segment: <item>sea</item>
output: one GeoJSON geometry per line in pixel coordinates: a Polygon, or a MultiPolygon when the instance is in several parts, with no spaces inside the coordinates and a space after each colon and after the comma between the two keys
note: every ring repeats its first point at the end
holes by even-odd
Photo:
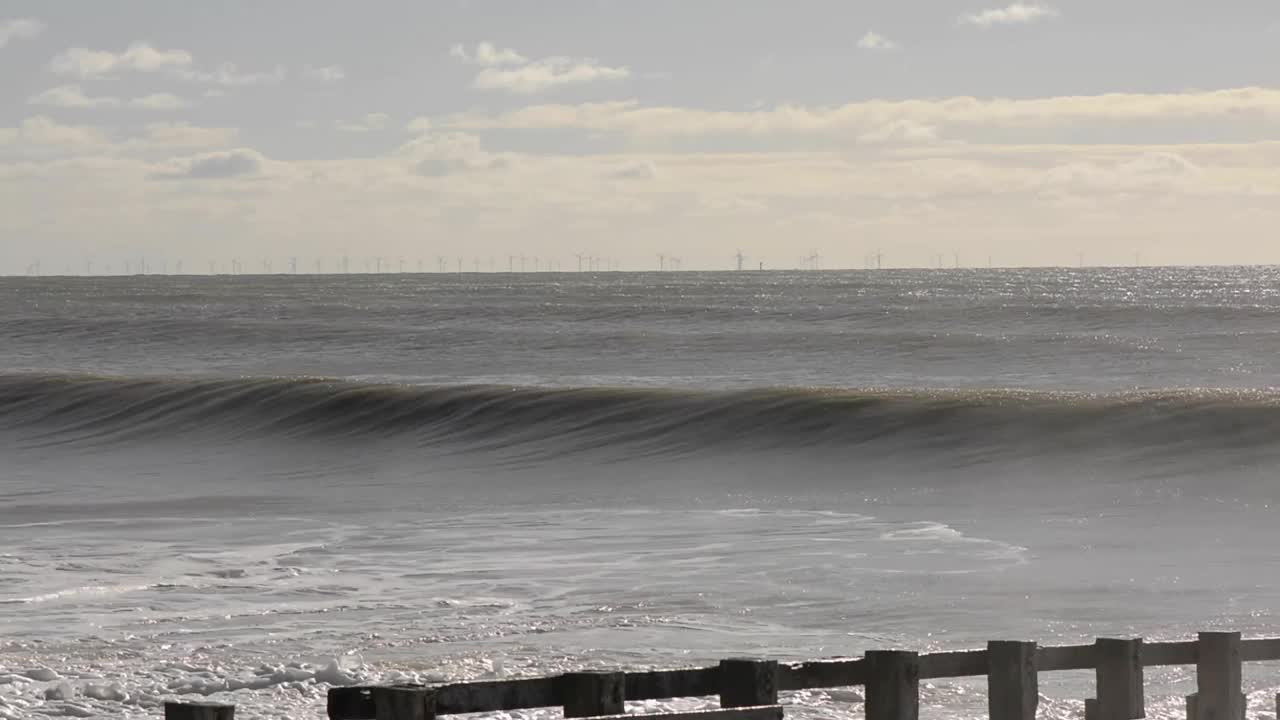
{"type": "MultiPolygon", "coordinates": [[[[696,667],[747,655],[788,661],[857,656],[869,649],[976,649],[997,638],[1072,645],[1100,637],[1193,638],[1199,630],[1241,630],[1248,638],[1280,635],[1280,268],[1142,268],[782,272],[60,277],[0,279],[0,718],[159,718],[164,700],[232,702],[239,718],[323,718],[328,687],[358,683],[513,678],[592,668],[696,667]]],[[[985,718],[985,679],[923,682],[923,717],[985,718]]],[[[1043,674],[1040,717],[1077,719],[1094,690],[1091,672],[1043,674]]],[[[861,717],[860,688],[784,693],[791,718],[861,717]]],[[[1194,667],[1148,668],[1148,717],[1182,717],[1194,667]]],[[[1274,718],[1280,666],[1249,664],[1249,717],[1274,718]]],[[[631,704],[631,712],[713,706],[714,697],[631,704]]],[[[557,709],[498,714],[502,718],[556,718],[557,709]]]]}

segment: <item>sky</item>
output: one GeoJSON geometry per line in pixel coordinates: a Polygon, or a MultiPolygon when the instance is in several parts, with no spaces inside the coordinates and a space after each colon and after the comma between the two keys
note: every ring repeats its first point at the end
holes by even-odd
{"type": "Polygon", "coordinates": [[[951,265],[1201,264],[1280,263],[1280,2],[913,0],[509,0],[436,0],[354,3],[337,0],[226,0],[221,2],[6,0],[0,4],[0,273],[117,272],[146,260],[148,269],[284,269],[295,256],[301,269],[336,270],[345,255],[353,272],[381,257],[384,268],[436,268],[440,257],[484,269],[517,263],[576,270],[579,255],[605,258],[621,269],[657,269],[666,255],[685,269],[730,269],[740,251],[749,267],[864,267],[872,255],[885,267],[951,265]]]}

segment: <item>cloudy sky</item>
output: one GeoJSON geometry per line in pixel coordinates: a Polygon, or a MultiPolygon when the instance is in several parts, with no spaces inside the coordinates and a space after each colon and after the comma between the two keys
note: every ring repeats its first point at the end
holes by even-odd
{"type": "Polygon", "coordinates": [[[1272,0],[1205,2],[1166,0],[1015,2],[1000,0],[541,0],[432,0],[362,3],[333,0],[91,2],[7,0],[0,7],[0,272],[20,273],[39,259],[45,272],[113,266],[141,257],[200,270],[238,258],[250,267],[299,255],[304,268],[348,254],[354,269],[373,256],[435,266],[437,256],[496,259],[522,253],[576,267],[575,253],[615,258],[622,268],[656,268],[658,252],[682,257],[684,268],[729,268],[736,250],[769,267],[793,267],[815,251],[825,267],[860,267],[879,250],[886,266],[949,264],[987,265],[1108,263],[1280,263],[1280,4],[1272,0]]]}

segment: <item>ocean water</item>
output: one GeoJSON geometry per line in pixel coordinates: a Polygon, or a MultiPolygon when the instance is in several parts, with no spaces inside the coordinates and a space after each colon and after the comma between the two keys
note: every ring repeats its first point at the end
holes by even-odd
{"type": "MultiPolygon", "coordinates": [[[[0,279],[0,717],[157,718],[163,699],[225,699],[245,718],[322,718],[326,687],[349,682],[515,677],[585,667],[693,666],[744,654],[795,660],[859,654],[868,649],[960,649],[1003,638],[1067,644],[1113,634],[1182,639],[1206,628],[1279,636],[1280,364],[1280,270],[1269,268],[1139,268],[904,272],[438,275],[0,279]]],[[[930,682],[922,693],[927,717],[976,718],[986,713],[982,681],[930,682]]],[[[1042,716],[1074,719],[1092,690],[1087,672],[1042,676],[1042,716]]],[[[859,717],[862,695],[855,689],[788,695],[794,717],[859,717]]],[[[1149,670],[1149,716],[1177,717],[1194,669],[1149,670]]],[[[1251,717],[1273,717],[1280,667],[1262,664],[1247,673],[1251,717]]]]}

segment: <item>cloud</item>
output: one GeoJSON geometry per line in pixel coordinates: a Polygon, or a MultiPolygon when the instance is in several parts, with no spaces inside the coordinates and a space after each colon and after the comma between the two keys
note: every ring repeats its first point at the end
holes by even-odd
{"type": "Polygon", "coordinates": [[[606,176],[613,179],[626,180],[652,180],[657,178],[658,174],[655,164],[648,160],[635,160],[618,165],[607,172],[606,176]]]}
{"type": "Polygon", "coordinates": [[[28,100],[28,104],[68,108],[83,108],[114,107],[120,104],[120,98],[107,96],[97,97],[90,97],[85,94],[79,85],[72,84],[51,88],[32,97],[28,100]]]}
{"type": "Polygon", "coordinates": [[[183,98],[167,93],[156,93],[134,99],[129,102],[131,107],[159,111],[175,111],[191,107],[191,103],[183,98]]]}
{"type": "Polygon", "coordinates": [[[46,26],[43,22],[30,18],[16,18],[12,19],[0,20],[0,48],[5,47],[11,40],[32,38],[42,33],[46,26]]]}
{"type": "Polygon", "coordinates": [[[380,131],[386,129],[390,120],[390,116],[384,113],[370,113],[365,115],[357,121],[346,123],[340,123],[335,126],[338,131],[362,133],[380,131]]]}
{"type": "Polygon", "coordinates": [[[465,63],[483,66],[471,84],[475,89],[496,90],[522,95],[531,95],[567,86],[587,84],[595,82],[625,79],[631,75],[629,68],[605,66],[590,58],[577,59],[559,56],[530,60],[511,49],[500,49],[488,42],[480,42],[471,53],[462,44],[453,45],[450,55],[465,63]]]}
{"type": "Polygon", "coordinates": [[[346,73],[342,67],[334,65],[319,67],[308,65],[303,68],[304,77],[318,82],[327,83],[337,82],[345,79],[346,73]]]}
{"type": "Polygon", "coordinates": [[[187,158],[171,161],[166,169],[155,172],[150,176],[154,179],[181,180],[188,179],[192,180],[223,179],[260,175],[266,164],[265,158],[255,150],[244,148],[207,153],[187,158]]]}
{"type": "Polygon", "coordinates": [[[924,144],[936,142],[940,139],[935,127],[921,124],[909,119],[900,119],[863,133],[858,136],[858,142],[862,144],[880,145],[891,144],[924,144]]]}
{"type": "Polygon", "coordinates": [[[1034,4],[1030,5],[1016,2],[1006,7],[987,9],[979,12],[965,15],[960,18],[961,23],[987,28],[997,25],[1003,25],[1026,24],[1058,17],[1059,13],[1056,9],[1046,6],[1034,4]]]}
{"type": "Polygon", "coordinates": [[[266,85],[281,82],[286,74],[282,66],[270,72],[242,72],[234,63],[223,63],[210,71],[196,68],[193,55],[185,50],[174,49],[170,50],[158,49],[147,43],[134,43],[120,53],[82,48],[72,48],[56,56],[50,63],[49,68],[57,74],[75,76],[85,79],[102,77],[125,71],[149,73],[164,73],[187,81],[229,86],[266,85]]]}
{"type": "Polygon", "coordinates": [[[474,53],[468,53],[462,44],[454,44],[450,50],[450,55],[455,58],[467,63],[491,67],[506,65],[519,65],[528,63],[528,59],[511,49],[501,49],[489,42],[481,42],[476,45],[474,53]]]}
{"type": "Polygon", "coordinates": [[[414,172],[427,177],[440,177],[454,174],[501,169],[509,165],[509,157],[488,152],[483,147],[478,137],[464,133],[427,133],[399,147],[397,154],[410,162],[414,172]]]}
{"type": "Polygon", "coordinates": [[[237,139],[238,132],[235,128],[201,127],[183,123],[153,123],[146,126],[146,141],[155,146],[186,148],[215,147],[230,145],[237,139]]]}
{"type": "Polygon", "coordinates": [[[563,57],[552,57],[511,69],[485,68],[476,77],[472,85],[478,89],[501,90],[515,94],[530,95],[566,86],[624,79],[630,76],[629,68],[603,66],[590,59],[575,60],[563,57]]]}
{"type": "Polygon", "coordinates": [[[867,31],[860,39],[857,44],[860,49],[871,50],[893,50],[899,47],[897,43],[873,31],[867,31]]]}
{"type": "Polygon", "coordinates": [[[226,86],[256,86],[277,84],[283,81],[287,75],[286,71],[281,65],[269,72],[241,72],[234,63],[223,63],[211,71],[202,71],[186,69],[175,73],[181,78],[189,81],[226,86]]]}
{"type": "Polygon", "coordinates": [[[1167,151],[1149,151],[1134,157],[1121,158],[1113,161],[1084,160],[1053,166],[1033,182],[1041,194],[1050,196],[1148,192],[1165,192],[1182,189],[1201,178],[1204,170],[1180,154],[1167,151]]]}
{"type": "Polygon", "coordinates": [[[59,124],[47,116],[34,116],[24,120],[20,126],[12,128],[0,128],[0,145],[10,144],[71,147],[85,147],[106,145],[109,139],[98,129],[87,126],[75,126],[59,124]]]}
{"type": "Polygon", "coordinates": [[[1133,248],[1158,237],[1160,262],[1275,262],[1274,229],[1280,221],[1280,142],[1189,146],[1150,145],[1028,146],[952,150],[940,145],[856,160],[829,151],[756,153],[713,150],[603,154],[580,153],[505,155],[469,134],[434,131],[427,140],[385,155],[284,161],[267,158],[258,175],[230,175],[230,179],[149,181],[157,173],[181,177],[211,150],[231,151],[242,143],[180,151],[183,161],[156,162],[169,154],[161,147],[110,145],[67,158],[65,153],[0,148],[31,161],[0,163],[0,182],[11,198],[0,218],[0,234],[12,239],[11,255],[89,254],[102,243],[124,243],[158,257],[200,257],[324,255],[329,266],[355,236],[366,238],[365,254],[418,259],[424,235],[438,239],[429,254],[502,259],[515,237],[525,239],[519,251],[559,259],[564,267],[574,267],[573,251],[618,258],[628,268],[653,266],[644,238],[663,237],[665,247],[684,247],[685,267],[728,267],[737,248],[769,268],[795,264],[785,239],[798,227],[831,267],[861,266],[868,251],[884,250],[886,266],[934,264],[936,253],[959,248],[969,262],[993,252],[997,263],[1060,263],[1080,248],[1093,260],[1131,261],[1133,248]],[[659,181],[609,179],[609,173],[644,176],[648,163],[659,171],[659,181]],[[939,227],[950,228],[944,245],[937,239],[939,227]]]}
{"type": "Polygon", "coordinates": [[[99,51],[82,48],[72,48],[56,56],[50,63],[50,69],[58,74],[90,78],[106,75],[119,71],[154,72],[181,70],[190,66],[193,62],[192,54],[182,50],[160,50],[146,43],[134,43],[122,52],[99,51]]]}
{"type": "MultiPolygon", "coordinates": [[[[124,104],[120,98],[111,96],[91,97],[85,94],[81,86],[73,84],[51,88],[29,99],[28,104],[67,108],[89,109],[94,108],[117,107],[124,104]]],[[[183,109],[192,105],[183,98],[167,93],[155,93],[149,95],[132,99],[126,104],[130,107],[149,110],[168,111],[183,109]]]]}
{"type": "Polygon", "coordinates": [[[830,107],[785,106],[747,111],[724,111],[668,106],[646,106],[634,101],[533,105],[496,115],[466,113],[430,119],[436,128],[469,131],[496,129],[574,129],[596,133],[612,133],[640,138],[691,138],[710,136],[764,139],[782,136],[816,136],[851,139],[878,132],[899,122],[899,129],[932,128],[951,137],[949,130],[988,131],[994,127],[1039,128],[1066,127],[1085,122],[1100,123],[1170,121],[1270,122],[1280,119],[1280,89],[1251,87],[1214,91],[1158,94],[1124,93],[1020,99],[959,97],[939,99],[894,101],[875,100],[830,107]]]}

